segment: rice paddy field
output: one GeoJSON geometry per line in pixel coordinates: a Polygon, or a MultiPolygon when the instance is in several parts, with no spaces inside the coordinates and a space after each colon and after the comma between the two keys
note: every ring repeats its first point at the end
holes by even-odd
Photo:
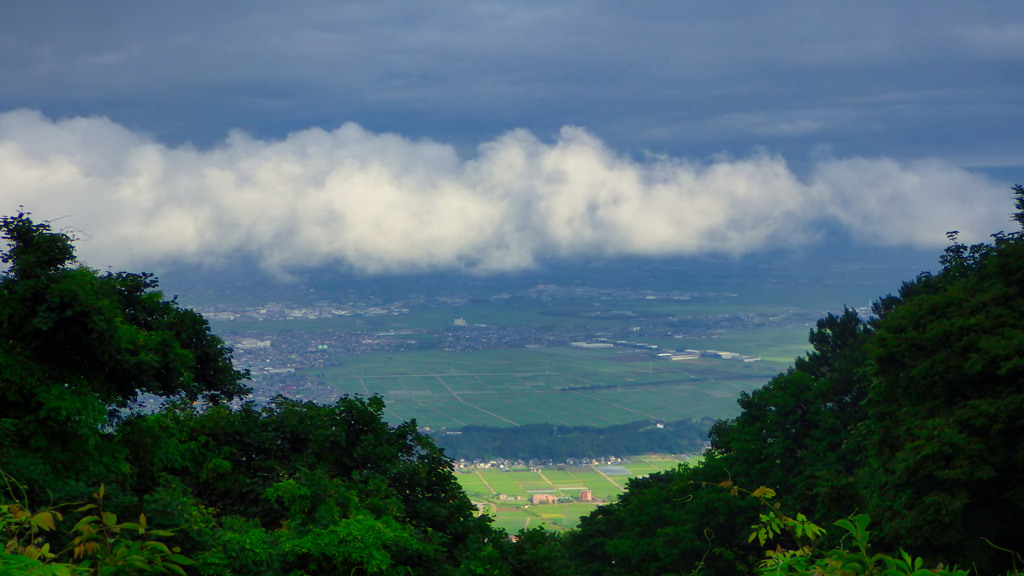
{"type": "Polygon", "coordinates": [[[587,515],[600,505],[612,502],[622,493],[629,479],[675,468],[684,461],[683,457],[653,456],[624,462],[573,467],[563,466],[524,470],[502,470],[495,468],[460,469],[455,475],[465,491],[481,510],[494,517],[496,525],[511,533],[540,526],[552,530],[570,529],[578,525],[580,517],[587,515]],[[530,499],[536,494],[549,494],[562,501],[549,504],[531,504],[530,499]],[[591,490],[595,502],[579,502],[580,494],[583,489],[591,490]]]}
{"type": "Polygon", "coordinates": [[[737,413],[736,398],[740,392],[760,387],[786,365],[767,361],[745,363],[733,360],[705,359],[674,361],[652,357],[627,348],[581,349],[566,347],[549,347],[458,352],[435,350],[352,358],[339,365],[317,369],[318,378],[345,394],[380,394],[387,404],[387,418],[393,422],[415,418],[421,426],[437,430],[473,425],[502,426],[542,423],[578,426],[603,426],[643,420],[673,420],[729,417],[737,413]]]}
{"type": "Polygon", "coordinates": [[[629,296],[605,297],[597,293],[550,300],[541,297],[454,301],[449,305],[411,306],[406,314],[368,317],[344,316],[326,318],[218,323],[216,329],[294,346],[274,362],[294,362],[300,384],[288,387],[314,398],[316,391],[302,389],[303,382],[325,385],[342,394],[379,395],[385,399],[387,420],[397,422],[415,418],[419,425],[437,431],[475,425],[506,426],[541,423],[576,426],[604,426],[644,420],[672,420],[733,417],[737,412],[736,396],[764,385],[806,351],[808,330],[819,312],[777,302],[759,302],[725,293],[693,297],[647,296],[629,291],[629,296]],[[316,366],[300,365],[308,355],[305,343],[316,341],[318,332],[348,333],[350,339],[377,342],[378,349],[360,354],[322,354],[316,366]],[[712,349],[761,358],[755,362],[704,358],[676,361],[660,358],[638,345],[657,346],[657,350],[712,349]],[[639,346],[583,349],[567,346],[571,340],[600,338],[603,333],[613,340],[626,338],[639,346]],[[527,334],[516,347],[505,343],[504,334],[527,334]],[[451,329],[456,319],[469,326],[461,332],[451,329]]]}

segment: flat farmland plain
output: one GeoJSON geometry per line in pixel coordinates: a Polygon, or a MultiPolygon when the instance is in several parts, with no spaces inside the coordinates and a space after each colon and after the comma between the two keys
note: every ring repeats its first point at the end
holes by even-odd
{"type": "Polygon", "coordinates": [[[393,422],[415,418],[419,425],[433,429],[449,429],[472,425],[499,426],[545,423],[575,426],[602,426],[644,420],[671,420],[732,417],[737,411],[736,396],[760,386],[785,367],[781,363],[707,359],[670,361],[630,348],[579,349],[567,347],[543,347],[458,352],[437,350],[404,352],[347,359],[342,365],[317,368],[317,377],[345,394],[380,395],[385,399],[387,418],[393,422]]]}
{"type": "Polygon", "coordinates": [[[218,321],[214,326],[219,333],[229,334],[234,341],[267,341],[269,348],[239,350],[238,358],[265,382],[266,399],[279,393],[328,402],[332,394],[381,395],[387,406],[386,417],[393,422],[412,419],[436,431],[474,425],[501,426],[536,424],[604,426],[644,420],[674,420],[731,417],[737,413],[736,396],[762,386],[807,349],[807,332],[820,311],[781,303],[764,303],[726,293],[683,296],[669,292],[550,289],[545,285],[511,295],[481,299],[456,298],[424,304],[406,303],[401,314],[299,318],[303,312],[334,310],[334,305],[312,305],[286,318],[280,308],[275,318],[255,320],[252,309],[238,321],[218,321]],[[714,358],[672,361],[655,357],[654,350],[713,349],[762,358],[750,363],[714,358]],[[603,342],[621,342],[613,348],[571,348],[569,342],[603,342]]]}
{"type": "Polygon", "coordinates": [[[676,468],[683,459],[653,456],[609,465],[547,467],[530,470],[515,470],[509,471],[492,468],[459,469],[456,473],[456,477],[467,494],[481,509],[495,518],[495,524],[512,534],[523,528],[543,527],[556,530],[576,527],[580,517],[588,514],[600,505],[614,501],[623,491],[629,479],[676,468]],[[563,501],[549,504],[532,504],[529,498],[538,493],[551,495],[563,501]],[[589,489],[596,502],[579,502],[580,494],[583,489],[589,489]]]}

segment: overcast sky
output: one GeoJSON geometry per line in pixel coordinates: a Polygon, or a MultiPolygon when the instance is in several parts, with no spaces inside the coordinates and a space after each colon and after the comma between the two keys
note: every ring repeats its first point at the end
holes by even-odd
{"type": "Polygon", "coordinates": [[[1008,186],[1024,180],[1024,4],[1018,0],[902,2],[881,1],[447,2],[151,2],[0,1],[0,211],[11,213],[20,207],[80,233],[80,254],[90,266],[133,268],[163,261],[215,262],[245,254],[272,272],[327,265],[370,272],[446,269],[485,271],[523,268],[550,254],[571,258],[631,255],[745,254],[771,248],[812,244],[836,230],[865,245],[941,248],[950,229],[973,241],[1010,226],[1008,186]]]}

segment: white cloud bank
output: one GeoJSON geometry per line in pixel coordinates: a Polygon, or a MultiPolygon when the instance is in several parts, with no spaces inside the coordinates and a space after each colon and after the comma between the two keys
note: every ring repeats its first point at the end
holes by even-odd
{"type": "Polygon", "coordinates": [[[703,162],[657,157],[638,162],[615,153],[581,128],[565,127],[553,143],[542,142],[526,131],[515,130],[481,146],[476,157],[464,160],[448,145],[369,132],[352,123],[334,130],[306,129],[279,141],[259,141],[237,132],[214,149],[169,148],[101,117],[50,121],[37,112],[22,110],[0,114],[0,212],[12,215],[21,205],[36,217],[76,231],[80,258],[95,268],[136,269],[165,261],[213,263],[236,257],[254,257],[269,271],[282,272],[312,266],[341,266],[371,273],[455,268],[481,272],[526,268],[546,256],[737,254],[812,242],[822,229],[839,227],[863,243],[923,247],[944,245],[946,231],[956,229],[964,240],[979,241],[1009,225],[1010,197],[1006,185],[936,160],[902,164],[888,159],[827,159],[818,161],[804,180],[794,175],[781,158],[767,154],[703,162]]]}

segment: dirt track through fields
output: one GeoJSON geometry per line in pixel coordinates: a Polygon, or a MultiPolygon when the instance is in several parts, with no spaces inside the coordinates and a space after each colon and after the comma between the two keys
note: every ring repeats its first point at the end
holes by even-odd
{"type": "Polygon", "coordinates": [[[543,471],[542,471],[538,469],[538,473],[541,478],[549,485],[554,489],[559,492],[559,489],[544,475],[543,471]]]}
{"type": "Polygon", "coordinates": [[[595,465],[591,464],[590,466],[603,477],[609,482],[621,490],[625,490],[625,488],[614,480],[609,476],[595,466],[595,465]]]}
{"type": "Polygon", "coordinates": [[[480,473],[479,471],[476,471],[475,474],[488,489],[489,490],[490,490],[492,494],[496,494],[497,493],[493,488],[480,473]]]}
{"type": "Polygon", "coordinates": [[[435,375],[435,377],[448,391],[455,399],[464,404],[500,420],[507,422],[515,426],[519,425],[517,422],[510,420],[492,412],[486,410],[468,402],[463,399],[455,392],[451,388],[440,375],[435,375]]]}

